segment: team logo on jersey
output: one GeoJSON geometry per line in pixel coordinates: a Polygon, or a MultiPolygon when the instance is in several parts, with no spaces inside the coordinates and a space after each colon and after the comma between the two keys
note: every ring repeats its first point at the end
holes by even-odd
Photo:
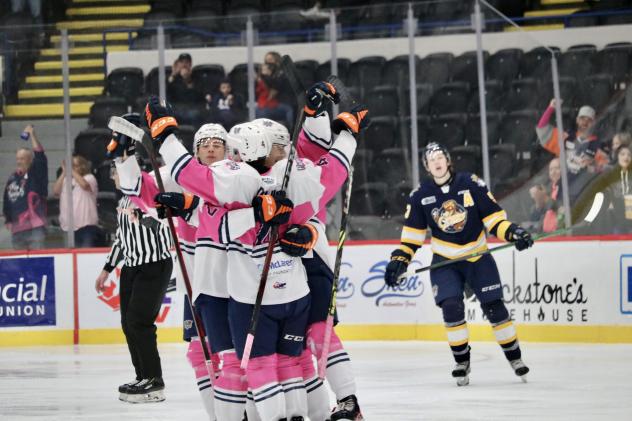
{"type": "Polygon", "coordinates": [[[239,170],[240,168],[240,164],[231,160],[225,160],[225,163],[228,168],[233,171],[239,170]]]}
{"type": "Polygon", "coordinates": [[[273,284],[273,288],[276,289],[285,289],[287,285],[287,283],[285,282],[277,281],[273,284]]]}
{"type": "Polygon", "coordinates": [[[450,200],[443,202],[440,208],[434,208],[431,213],[434,221],[441,230],[447,233],[457,233],[463,230],[467,221],[467,212],[463,206],[459,204],[451,198],[450,200]]]}
{"type": "Polygon", "coordinates": [[[269,186],[273,186],[276,185],[276,178],[271,176],[262,176],[261,179],[263,185],[267,187],[265,188],[269,188],[269,186]]]}

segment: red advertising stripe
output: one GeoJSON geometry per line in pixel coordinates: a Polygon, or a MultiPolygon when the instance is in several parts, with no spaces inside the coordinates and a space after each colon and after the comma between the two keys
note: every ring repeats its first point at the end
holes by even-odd
{"type": "Polygon", "coordinates": [[[77,346],[79,343],[79,303],[78,278],[77,257],[77,253],[73,251],[73,306],[74,318],[73,343],[77,346]]]}

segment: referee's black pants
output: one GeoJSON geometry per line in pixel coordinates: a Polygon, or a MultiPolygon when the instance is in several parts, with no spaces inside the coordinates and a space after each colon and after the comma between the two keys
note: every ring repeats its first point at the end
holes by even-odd
{"type": "Polygon", "coordinates": [[[162,377],[161,364],[157,346],[155,321],[166,293],[167,286],[172,272],[172,262],[171,258],[155,262],[142,264],[138,266],[123,266],[120,278],[120,304],[122,329],[125,335],[134,368],[138,379],[157,377],[162,377]]]}

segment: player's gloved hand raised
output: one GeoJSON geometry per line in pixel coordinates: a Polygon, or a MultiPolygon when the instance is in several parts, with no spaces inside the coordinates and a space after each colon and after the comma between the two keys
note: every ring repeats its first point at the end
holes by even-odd
{"type": "Polygon", "coordinates": [[[347,130],[354,135],[359,134],[361,130],[365,128],[369,125],[370,121],[368,117],[368,108],[364,105],[357,105],[349,112],[340,113],[332,123],[332,130],[335,134],[339,134],[343,130],[347,130]]]}
{"type": "MultiPolygon", "coordinates": [[[[112,132],[112,138],[106,149],[106,158],[111,159],[122,157],[125,153],[128,157],[134,155],[136,148],[136,141],[128,136],[116,132],[112,132]]],[[[121,117],[137,126],[140,126],[140,117],[138,113],[127,113],[121,116],[121,117]]]]}
{"type": "Polygon", "coordinates": [[[145,109],[145,117],[147,125],[150,129],[152,138],[159,147],[167,136],[173,133],[177,130],[178,124],[175,118],[173,109],[169,103],[165,101],[161,101],[157,96],[151,96],[148,100],[145,109]]]}
{"type": "Polygon", "coordinates": [[[521,251],[526,249],[532,246],[534,242],[530,233],[520,226],[516,224],[512,223],[507,229],[505,236],[505,240],[509,241],[514,243],[517,250],[521,251]]]}
{"type": "Polygon", "coordinates": [[[136,145],[136,141],[132,139],[125,135],[116,132],[112,132],[112,138],[107,147],[106,155],[107,159],[112,159],[121,157],[125,155],[129,157],[135,155],[136,145]]]}
{"type": "Polygon", "coordinates": [[[318,233],[314,227],[310,224],[299,225],[297,224],[293,224],[288,229],[280,240],[280,246],[282,251],[287,254],[294,257],[302,257],[313,248],[318,237],[318,233]]]}
{"type": "Polygon", "coordinates": [[[166,192],[164,193],[158,193],[154,198],[156,208],[159,218],[163,219],[167,217],[167,209],[171,209],[172,215],[181,217],[187,221],[189,220],[194,210],[197,206],[199,202],[199,198],[189,193],[184,193],[166,192]]]}
{"type": "Polygon", "coordinates": [[[255,197],[252,203],[255,219],[257,222],[268,225],[280,225],[288,222],[293,208],[293,204],[291,200],[285,197],[285,192],[280,191],[269,194],[262,194],[255,197]]]}
{"type": "Polygon", "coordinates": [[[392,252],[390,261],[387,265],[385,271],[384,278],[386,285],[392,287],[396,286],[400,283],[399,278],[401,275],[405,273],[408,266],[411,260],[411,256],[407,253],[400,249],[397,249],[392,252]]]}
{"type": "Polygon", "coordinates": [[[340,100],[340,96],[334,86],[328,82],[322,81],[316,83],[309,88],[306,93],[306,104],[304,108],[306,114],[313,117],[322,114],[326,107],[327,103],[326,99],[336,104],[338,104],[340,100]]]}

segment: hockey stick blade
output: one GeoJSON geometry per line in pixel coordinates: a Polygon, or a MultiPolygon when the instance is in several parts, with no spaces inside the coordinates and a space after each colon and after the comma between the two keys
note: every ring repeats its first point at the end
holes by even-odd
{"type": "MultiPolygon", "coordinates": [[[[575,229],[591,224],[595,219],[599,213],[604,203],[604,195],[601,191],[595,194],[590,210],[581,222],[566,228],[561,228],[551,232],[539,234],[532,236],[533,241],[536,241],[565,234],[575,229]]],[[[514,243],[511,242],[506,244],[479,252],[474,253],[454,259],[446,260],[430,265],[423,267],[412,272],[406,272],[398,277],[398,281],[401,283],[407,278],[416,274],[441,267],[487,254],[490,254],[507,248],[514,247],[514,243]]]]}
{"type": "Polygon", "coordinates": [[[598,214],[601,209],[603,205],[604,199],[604,195],[602,192],[598,192],[595,196],[593,203],[589,211],[584,219],[584,221],[588,223],[592,223],[598,214]]]}
{"type": "Polygon", "coordinates": [[[132,123],[119,116],[111,116],[108,123],[108,128],[115,132],[125,135],[137,141],[142,141],[144,134],[145,134],[143,130],[132,123]]]}

